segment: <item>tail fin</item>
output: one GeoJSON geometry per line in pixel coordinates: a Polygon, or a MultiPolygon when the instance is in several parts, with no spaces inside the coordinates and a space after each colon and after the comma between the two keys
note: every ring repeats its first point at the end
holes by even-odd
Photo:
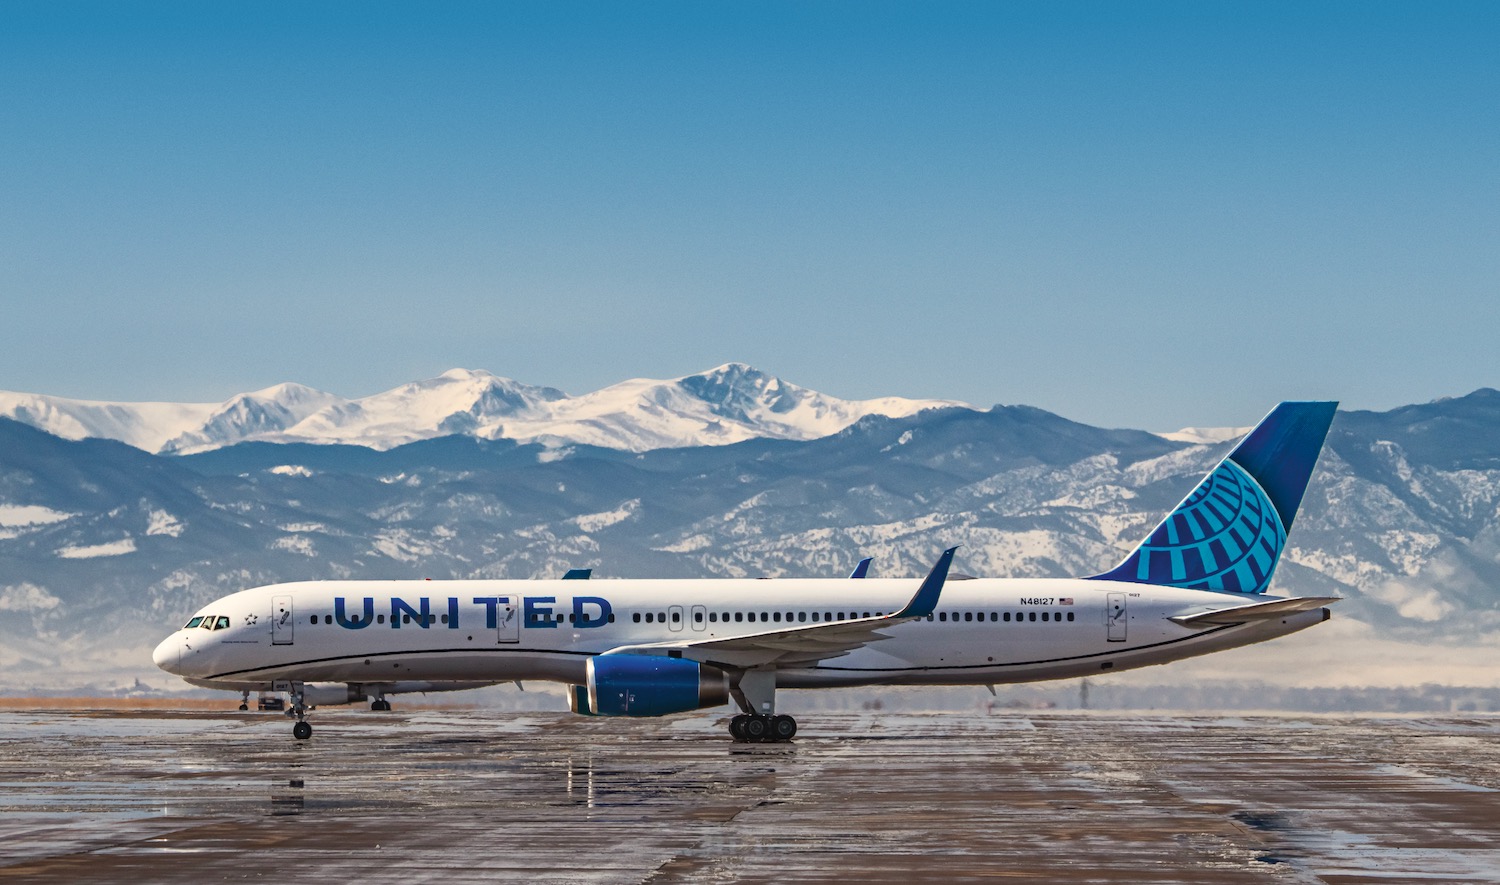
{"type": "Polygon", "coordinates": [[[1273,409],[1120,566],[1094,579],[1163,585],[1259,595],[1267,590],[1337,407],[1337,402],[1283,402],[1273,409]]]}

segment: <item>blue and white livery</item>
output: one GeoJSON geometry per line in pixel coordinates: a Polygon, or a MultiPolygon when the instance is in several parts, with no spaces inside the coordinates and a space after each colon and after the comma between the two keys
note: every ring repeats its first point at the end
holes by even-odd
{"type": "Polygon", "coordinates": [[[1332,402],[1285,402],[1276,407],[1118,566],[1103,574],[1077,579],[948,579],[956,548],[945,550],[923,581],[868,578],[868,559],[845,579],[591,580],[587,570],[572,570],[564,579],[532,581],[322,581],[272,585],[238,592],[209,604],[155,649],[154,662],[194,685],[244,692],[287,692],[297,739],[311,736],[305,713],[314,706],[371,700],[372,710],[390,710],[386,696],[404,692],[458,690],[507,681],[548,680],[570,685],[574,712],[605,716],[658,716],[735,703],[729,729],[737,741],[788,740],[797,732],[795,720],[775,710],[776,689],[868,685],[982,685],[1076,677],[1157,664],[1276,638],[1322,622],[1334,597],[1273,597],[1266,594],[1337,406],[1332,402]]]}

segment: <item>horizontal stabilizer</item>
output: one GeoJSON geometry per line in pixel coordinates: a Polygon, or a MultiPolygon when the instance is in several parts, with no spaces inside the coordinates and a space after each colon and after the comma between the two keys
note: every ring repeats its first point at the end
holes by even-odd
{"type": "Polygon", "coordinates": [[[1254,621],[1271,620],[1293,614],[1314,610],[1339,601],[1342,597],[1296,597],[1278,599],[1253,604],[1180,615],[1169,618],[1173,622],[1186,626],[1243,624],[1254,621]]]}

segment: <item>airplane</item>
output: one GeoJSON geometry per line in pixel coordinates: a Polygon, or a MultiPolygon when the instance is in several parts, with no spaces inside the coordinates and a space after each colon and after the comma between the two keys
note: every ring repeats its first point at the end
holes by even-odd
{"type": "Polygon", "coordinates": [[[567,684],[572,711],[595,716],[663,716],[735,703],[728,730],[737,742],[781,742],[797,734],[795,718],[776,712],[776,690],[881,685],[987,685],[1081,677],[1163,663],[1274,639],[1324,622],[1336,597],[1282,597],[1267,592],[1338,404],[1333,402],[1284,402],[1275,407],[1117,567],[1084,578],[948,578],[957,547],[945,550],[922,581],[866,577],[864,562],[846,579],[590,579],[586,569],[556,580],[332,580],[277,584],[239,591],[206,605],[154,649],[153,662],[197,687],[287,693],[295,739],[311,737],[310,708],[371,700],[371,709],[390,710],[387,695],[536,680],[567,684]]]}

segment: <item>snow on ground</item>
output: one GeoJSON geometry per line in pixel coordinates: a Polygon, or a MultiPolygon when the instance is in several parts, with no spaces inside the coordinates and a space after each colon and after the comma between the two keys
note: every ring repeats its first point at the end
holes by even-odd
{"type": "Polygon", "coordinates": [[[627,520],[638,511],[640,504],[640,499],[631,499],[614,510],[603,512],[581,515],[568,521],[574,523],[582,531],[586,533],[592,533],[627,520]]]}
{"type": "Polygon", "coordinates": [[[59,599],[44,588],[27,582],[21,584],[0,588],[0,611],[12,611],[31,612],[48,611],[57,607],[60,603],[59,599]]]}
{"type": "Polygon", "coordinates": [[[58,557],[68,559],[83,559],[122,555],[136,552],[136,546],[133,538],[127,537],[120,540],[101,544],[84,546],[70,546],[61,548],[55,553],[58,557]]]}
{"type": "Polygon", "coordinates": [[[0,504],[0,527],[8,528],[47,525],[62,521],[76,515],[37,505],[22,505],[0,504]]]}
{"type": "Polygon", "coordinates": [[[8,417],[67,439],[98,437],[118,440],[147,451],[157,451],[170,440],[201,425],[218,408],[219,404],[165,403],[128,403],[79,400],[43,395],[0,391],[0,416],[8,417]]]}
{"type": "Polygon", "coordinates": [[[175,538],[181,536],[185,526],[174,516],[163,510],[152,510],[149,515],[149,521],[146,535],[163,535],[175,538]]]}
{"type": "Polygon", "coordinates": [[[311,558],[318,556],[311,539],[303,535],[289,535],[277,539],[271,543],[272,549],[283,550],[311,558]]]}
{"type": "Polygon", "coordinates": [[[1248,434],[1252,427],[1224,427],[1210,428],[1186,427],[1177,431],[1167,432],[1157,432],[1155,435],[1168,440],[1193,444],[1214,444],[1236,439],[1248,434]]]}

